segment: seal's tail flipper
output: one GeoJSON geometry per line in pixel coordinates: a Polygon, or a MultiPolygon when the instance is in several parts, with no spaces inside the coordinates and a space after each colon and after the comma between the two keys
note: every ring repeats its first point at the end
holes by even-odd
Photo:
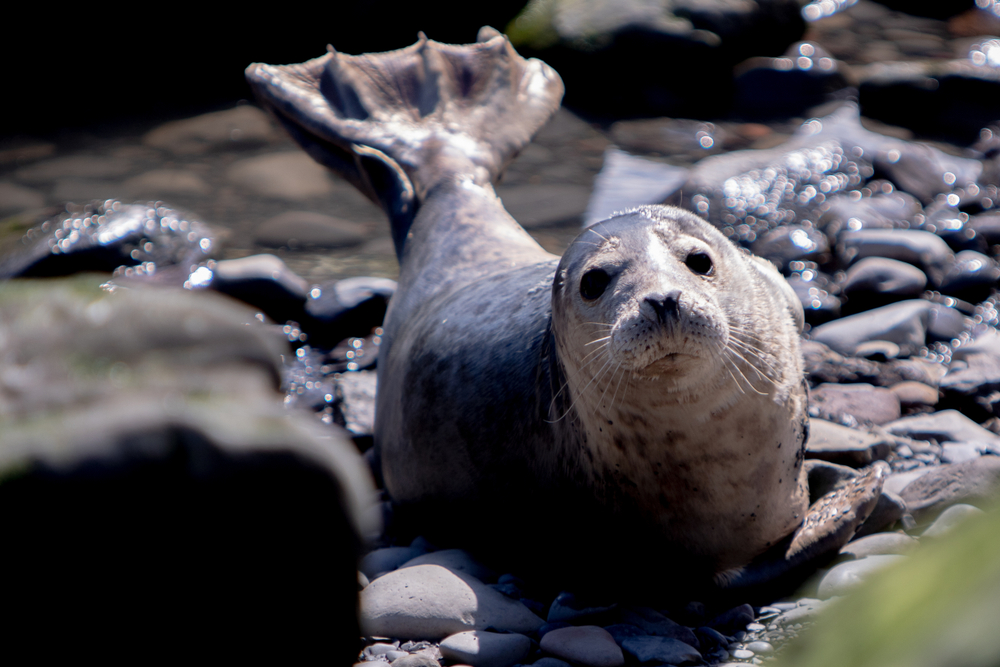
{"type": "Polygon", "coordinates": [[[539,60],[521,58],[502,34],[484,26],[475,45],[449,45],[428,40],[422,33],[416,44],[396,51],[355,56],[337,53],[331,46],[328,54],[301,64],[277,66],[255,63],[246,70],[247,78],[261,102],[268,107],[313,158],[346,178],[389,213],[395,232],[407,225],[426,193],[444,178],[467,174],[479,182],[495,180],[506,165],[558,108],[564,88],[556,72],[539,60]]]}

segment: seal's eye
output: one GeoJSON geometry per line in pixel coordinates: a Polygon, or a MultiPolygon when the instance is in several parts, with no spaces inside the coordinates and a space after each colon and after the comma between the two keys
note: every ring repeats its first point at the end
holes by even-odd
{"type": "Polygon", "coordinates": [[[695,252],[688,255],[685,261],[686,266],[694,272],[700,275],[710,275],[713,270],[713,263],[711,259],[707,254],[700,252],[695,252]]]}
{"type": "Polygon", "coordinates": [[[610,283],[611,277],[608,273],[601,269],[594,269],[585,273],[582,278],[580,284],[580,292],[583,298],[589,300],[593,300],[599,298],[604,292],[610,283]]]}

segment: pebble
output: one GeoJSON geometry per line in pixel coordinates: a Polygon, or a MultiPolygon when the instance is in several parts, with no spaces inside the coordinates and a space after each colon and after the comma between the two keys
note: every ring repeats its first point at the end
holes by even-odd
{"type": "Polygon", "coordinates": [[[165,123],[147,133],[142,140],[144,145],[180,155],[194,155],[211,151],[242,150],[264,145],[277,139],[279,135],[266,113],[253,105],[241,105],[232,109],[204,114],[191,118],[165,123]]]}
{"type": "Polygon", "coordinates": [[[384,547],[370,552],[363,556],[359,564],[359,568],[370,580],[382,574],[396,569],[404,563],[422,554],[421,550],[408,547],[384,547]]]}
{"type": "Polygon", "coordinates": [[[918,544],[917,540],[901,532],[885,532],[854,539],[842,548],[839,553],[841,557],[857,559],[873,555],[895,555],[904,554],[918,544]]]}
{"type": "Polygon", "coordinates": [[[956,410],[950,409],[939,411],[931,414],[906,417],[884,425],[885,429],[890,433],[916,439],[933,439],[939,441],[966,442],[971,441],[994,442],[1000,443],[1000,437],[984,428],[956,410]]]}
{"type": "Polygon", "coordinates": [[[44,195],[37,191],[11,182],[0,182],[0,216],[5,216],[9,214],[42,207],[45,203],[44,195]]]}
{"type": "Polygon", "coordinates": [[[418,652],[405,655],[394,659],[391,664],[395,667],[440,667],[440,662],[431,655],[424,652],[418,652]]]}
{"type": "Polygon", "coordinates": [[[480,631],[467,631],[451,635],[440,642],[440,650],[443,657],[448,660],[467,664],[473,667],[510,667],[525,658],[531,649],[531,640],[525,635],[514,633],[508,634],[480,631]]]}
{"type": "Polygon", "coordinates": [[[366,229],[363,225],[339,219],[332,216],[306,211],[290,211],[270,218],[257,229],[254,235],[254,243],[270,247],[309,248],[336,248],[353,246],[362,243],[367,237],[366,229]]]}
{"type": "Polygon", "coordinates": [[[746,644],[747,651],[751,651],[755,654],[769,654],[774,652],[774,648],[773,645],[765,641],[756,641],[746,644]]]}
{"type": "Polygon", "coordinates": [[[295,202],[303,201],[328,195],[334,192],[331,174],[302,151],[269,154],[245,159],[236,162],[227,170],[226,178],[231,183],[260,195],[295,202]]]}
{"type": "Polygon", "coordinates": [[[832,568],[821,580],[818,587],[818,594],[821,599],[828,599],[835,596],[843,595],[860,584],[874,573],[907,558],[902,555],[873,555],[839,564],[832,568]]]}
{"type": "Polygon", "coordinates": [[[750,650],[744,649],[736,649],[731,652],[731,657],[742,660],[748,660],[754,658],[754,652],[750,650]]]}
{"type": "Polygon", "coordinates": [[[917,352],[926,343],[927,331],[934,305],[925,300],[908,300],[846,317],[815,327],[811,333],[811,338],[828,346],[835,351],[844,355],[852,355],[860,344],[872,340],[887,340],[899,345],[903,355],[908,356],[917,352]]]}
{"type": "Polygon", "coordinates": [[[702,654],[689,645],[678,640],[664,637],[646,636],[625,638],[621,643],[622,650],[641,663],[657,662],[676,665],[698,663],[702,661],[702,654]]]}
{"type": "Polygon", "coordinates": [[[908,263],[917,267],[937,284],[953,261],[954,255],[948,245],[937,235],[927,231],[891,229],[863,229],[845,231],[838,239],[837,252],[841,260],[846,264],[869,257],[878,257],[892,259],[908,263]]]}
{"type": "Polygon", "coordinates": [[[498,579],[496,573],[480,563],[467,551],[459,549],[446,549],[423,554],[418,556],[400,566],[404,568],[422,565],[438,565],[456,573],[464,573],[486,583],[494,582],[498,579]]]}
{"type": "Polygon", "coordinates": [[[580,626],[557,629],[547,633],[541,638],[540,648],[545,652],[574,664],[586,667],[620,667],[626,663],[622,650],[607,631],[597,626],[580,626]]]}
{"type": "Polygon", "coordinates": [[[983,514],[983,510],[971,505],[965,504],[956,504],[947,509],[921,534],[921,538],[937,539],[947,535],[959,525],[972,517],[983,514]]]}
{"type": "Polygon", "coordinates": [[[882,436],[847,427],[822,419],[810,418],[809,438],[806,444],[806,456],[853,467],[861,467],[869,464],[876,460],[884,460],[891,450],[891,442],[882,436]]]}
{"type": "Polygon", "coordinates": [[[391,572],[373,581],[360,594],[360,618],[366,635],[436,640],[458,632],[491,628],[513,632],[534,632],[544,623],[519,602],[510,599],[465,573],[454,573],[438,565],[420,565],[391,572]]]}
{"type": "Polygon", "coordinates": [[[869,424],[884,424],[900,418],[901,413],[900,400],[891,390],[862,383],[850,384],[839,384],[823,383],[810,390],[809,414],[829,421],[843,423],[845,418],[850,417],[854,423],[869,424]]]}

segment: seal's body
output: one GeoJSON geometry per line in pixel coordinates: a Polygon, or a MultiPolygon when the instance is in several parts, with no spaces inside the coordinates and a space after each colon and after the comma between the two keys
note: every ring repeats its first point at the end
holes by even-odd
{"type": "MultiPolygon", "coordinates": [[[[312,156],[349,178],[389,212],[400,265],[399,287],[387,312],[379,361],[375,440],[385,484],[399,514],[435,540],[480,548],[480,553],[524,556],[521,561],[562,573],[576,564],[589,571],[606,563],[676,579],[680,564],[687,579],[731,574],[782,540],[787,545],[806,514],[808,495],[802,469],[806,424],[806,401],[798,343],[802,306],[775,268],[730,244],[719,231],[691,213],[669,207],[642,207],[584,230],[561,259],[544,251],[504,210],[492,187],[501,169],[557,107],[563,89],[557,75],[540,61],[523,61],[496,31],[482,30],[480,43],[460,48],[422,40],[402,51],[362,56],[329,55],[297,66],[252,65],[247,75],[260,97],[312,156]]],[[[836,540],[818,518],[806,523],[828,550],[836,540]]],[[[798,544],[776,556],[809,553],[798,544]]]]}

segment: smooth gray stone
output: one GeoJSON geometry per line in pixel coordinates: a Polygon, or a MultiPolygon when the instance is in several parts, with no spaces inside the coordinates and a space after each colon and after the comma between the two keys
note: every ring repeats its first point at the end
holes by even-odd
{"type": "Polygon", "coordinates": [[[44,195],[37,191],[14,183],[0,182],[0,215],[6,215],[32,209],[41,208],[45,203],[44,195]]]}
{"type": "Polygon", "coordinates": [[[400,567],[404,568],[428,564],[439,565],[457,573],[465,573],[485,583],[495,582],[497,578],[496,573],[476,560],[466,551],[459,549],[447,549],[423,554],[405,563],[400,567]]]}
{"type": "Polygon", "coordinates": [[[891,526],[904,517],[907,511],[906,502],[897,494],[883,489],[872,511],[855,533],[855,537],[861,537],[882,531],[891,526]]]}
{"type": "Polygon", "coordinates": [[[366,575],[370,580],[382,574],[395,570],[404,563],[422,554],[421,550],[408,547],[384,547],[370,552],[360,559],[359,570],[366,575]]]}
{"type": "Polygon", "coordinates": [[[860,430],[850,428],[821,419],[810,418],[809,438],[806,444],[806,456],[853,467],[862,467],[876,460],[885,460],[892,448],[892,443],[883,437],[860,430]]]}
{"type": "Polygon", "coordinates": [[[633,625],[642,629],[646,635],[665,637],[676,639],[691,645],[696,646],[698,642],[696,635],[691,629],[672,620],[656,610],[646,607],[632,607],[621,610],[620,617],[622,622],[633,625]]]}
{"type": "Polygon", "coordinates": [[[790,626],[814,620],[821,613],[828,603],[824,600],[812,600],[805,603],[801,603],[796,607],[783,612],[772,621],[780,626],[790,626]]]}
{"type": "Polygon", "coordinates": [[[534,667],[570,667],[569,663],[552,657],[544,657],[530,664],[534,667]]]}
{"type": "Polygon", "coordinates": [[[919,544],[917,540],[901,532],[887,532],[874,534],[859,538],[853,540],[842,548],[839,553],[842,558],[858,559],[874,555],[902,555],[919,544]]]}
{"type": "Polygon", "coordinates": [[[883,486],[883,491],[886,491],[901,495],[902,491],[912,482],[935,469],[932,467],[921,467],[912,470],[900,473],[894,473],[887,478],[883,486]]]}
{"type": "Polygon", "coordinates": [[[767,232],[755,241],[751,248],[754,254],[770,260],[784,270],[792,261],[813,260],[829,252],[829,244],[825,234],[813,228],[799,225],[785,225],[767,232]]]}
{"type": "Polygon", "coordinates": [[[842,287],[844,294],[850,298],[856,297],[861,298],[878,295],[896,300],[919,297],[927,286],[927,277],[920,269],[908,263],[882,257],[867,257],[857,262],[848,269],[842,287]]]}
{"type": "Polygon", "coordinates": [[[427,652],[419,652],[400,657],[392,661],[391,664],[394,667],[440,667],[440,662],[427,652]]]}
{"type": "Polygon", "coordinates": [[[342,373],[334,379],[334,386],[338,401],[333,408],[343,420],[344,427],[354,436],[373,435],[374,426],[375,399],[377,383],[377,375],[375,371],[364,370],[364,371],[342,373]]]}
{"type": "Polygon", "coordinates": [[[839,564],[832,568],[820,581],[818,589],[818,594],[821,599],[828,599],[834,596],[843,595],[860,584],[871,575],[906,558],[902,555],[875,555],[839,564]]]}
{"type": "Polygon", "coordinates": [[[226,177],[229,182],[257,194],[287,201],[301,201],[324,197],[333,193],[335,189],[331,176],[326,170],[306,154],[300,151],[273,153],[241,160],[230,166],[226,173],[226,177]]]}
{"type": "Polygon", "coordinates": [[[906,417],[884,425],[885,430],[893,434],[921,440],[933,439],[939,442],[969,442],[1000,443],[1000,437],[986,429],[956,410],[950,409],[936,412],[931,414],[906,417]]]}
{"type": "Polygon", "coordinates": [[[596,178],[584,216],[584,226],[609,218],[614,213],[636,206],[662,202],[685,183],[689,173],[688,169],[629,154],[614,147],[605,149],[603,166],[596,178]]]}
{"type": "Polygon", "coordinates": [[[859,474],[854,468],[825,461],[821,459],[806,459],[803,464],[807,475],[810,497],[810,504],[859,474]]]}
{"type": "Polygon", "coordinates": [[[607,631],[597,626],[564,627],[547,633],[541,638],[540,648],[545,652],[574,664],[589,667],[622,667],[625,663],[622,650],[607,631]]]}
{"type": "Polygon", "coordinates": [[[531,640],[525,635],[514,633],[508,634],[480,631],[467,631],[451,635],[440,642],[440,649],[443,657],[454,662],[467,664],[473,667],[511,667],[527,656],[531,648],[531,640]]]}
{"type": "Polygon", "coordinates": [[[1000,267],[997,262],[988,256],[973,250],[965,250],[956,254],[954,263],[950,266],[941,281],[939,289],[944,294],[951,295],[975,303],[981,301],[990,295],[990,291],[1000,280],[1000,267]]]}
{"type": "Polygon", "coordinates": [[[702,655],[690,645],[675,639],[653,636],[641,636],[624,639],[621,645],[623,650],[632,656],[640,663],[654,662],[665,663],[676,665],[698,663],[702,662],[702,655]]]}
{"type": "Polygon", "coordinates": [[[360,244],[366,239],[367,231],[363,225],[343,220],[326,215],[307,211],[290,211],[270,218],[258,227],[254,236],[254,242],[269,247],[284,247],[296,248],[303,247],[330,248],[348,247],[360,244]]]}
{"type": "Polygon", "coordinates": [[[746,646],[748,650],[756,654],[769,654],[775,651],[773,645],[765,641],[755,641],[747,644],[746,646]]]}
{"type": "Polygon", "coordinates": [[[942,445],[941,459],[942,463],[961,463],[975,459],[982,455],[982,448],[973,443],[955,443],[949,442],[942,445]]]}
{"type": "Polygon", "coordinates": [[[984,504],[993,501],[1000,486],[1000,456],[983,456],[974,460],[957,464],[948,464],[933,468],[928,472],[906,486],[900,494],[913,516],[918,520],[938,513],[950,506],[960,502],[972,504],[984,504]]]}
{"type": "Polygon", "coordinates": [[[901,413],[899,398],[889,389],[862,383],[850,384],[842,384],[822,383],[810,391],[809,402],[809,415],[839,423],[845,416],[849,416],[859,423],[883,424],[898,419],[901,413]]]}
{"type": "Polygon", "coordinates": [[[123,191],[133,198],[153,200],[175,195],[184,196],[201,196],[209,194],[212,190],[208,183],[196,173],[179,169],[155,169],[128,179],[123,183],[123,191]]]}
{"type": "Polygon", "coordinates": [[[115,179],[129,174],[133,168],[133,161],[123,158],[103,156],[77,155],[44,160],[16,170],[14,176],[16,180],[31,184],[43,184],[68,179],[86,179],[96,181],[115,179]]]}
{"type": "Polygon", "coordinates": [[[550,623],[563,621],[579,623],[601,617],[613,609],[614,605],[603,607],[587,607],[580,603],[571,593],[563,592],[558,595],[550,605],[546,621],[550,623]]]}
{"type": "Polygon", "coordinates": [[[936,388],[921,382],[911,381],[905,381],[892,385],[889,389],[896,395],[900,402],[902,408],[911,408],[923,406],[932,407],[936,405],[939,400],[939,392],[936,388]]]}
{"type": "Polygon", "coordinates": [[[964,504],[959,504],[951,506],[947,509],[921,534],[921,538],[929,538],[934,539],[942,537],[946,535],[959,525],[970,518],[983,514],[983,510],[975,506],[964,504]]]}
{"type": "Polygon", "coordinates": [[[360,593],[360,618],[363,630],[369,636],[399,637],[435,641],[455,633],[490,628],[512,632],[531,633],[544,623],[521,603],[510,599],[467,574],[452,572],[438,565],[421,565],[392,571],[374,581],[360,593]]]}
{"type": "Polygon", "coordinates": [[[837,252],[843,262],[848,263],[870,257],[882,257],[910,263],[924,271],[935,284],[941,279],[955,255],[945,241],[934,233],[917,230],[887,229],[862,229],[862,230],[842,232],[838,239],[837,252]]]}
{"type": "Polygon", "coordinates": [[[204,114],[191,118],[168,122],[148,132],[143,138],[143,144],[179,155],[192,155],[206,152],[250,148],[267,144],[281,137],[265,112],[251,105],[241,105],[232,109],[204,114]]]}
{"type": "Polygon", "coordinates": [[[925,345],[927,332],[935,305],[926,300],[908,300],[846,317],[815,327],[810,333],[811,339],[825,344],[838,353],[849,356],[854,354],[860,344],[873,340],[886,340],[898,344],[904,356],[912,355],[925,345]]]}

